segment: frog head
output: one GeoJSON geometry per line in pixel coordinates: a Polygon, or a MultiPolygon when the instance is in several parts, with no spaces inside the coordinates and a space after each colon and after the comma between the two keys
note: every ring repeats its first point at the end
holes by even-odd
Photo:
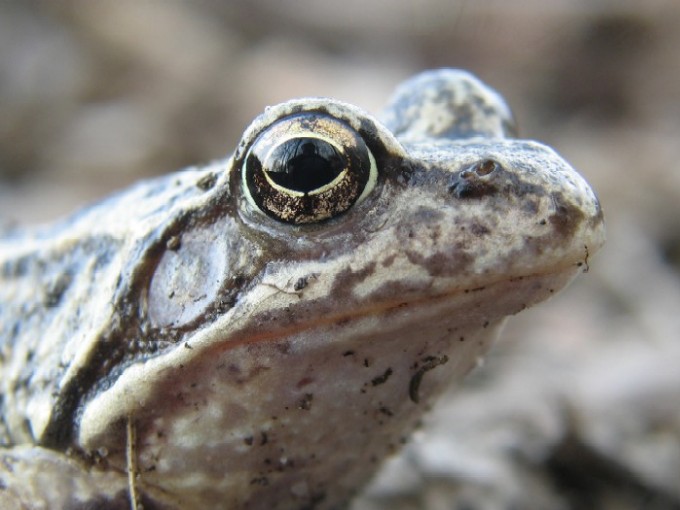
{"type": "Polygon", "coordinates": [[[299,99],[268,108],[247,128],[232,158],[141,185],[89,211],[71,227],[105,232],[117,241],[112,263],[101,270],[103,322],[90,330],[76,357],[82,364],[65,375],[48,421],[36,429],[46,445],[108,452],[106,463],[123,472],[132,450],[142,490],[185,507],[266,508],[331,507],[348,499],[377,468],[381,459],[400,448],[437,395],[476,366],[505,318],[553,295],[582,271],[604,240],[602,211],[594,192],[582,177],[552,149],[537,142],[517,139],[513,118],[502,97],[468,73],[451,69],[425,73],[401,85],[381,121],[349,104],[325,98],[299,99]],[[126,433],[126,424],[135,425],[134,445],[126,433]]]}

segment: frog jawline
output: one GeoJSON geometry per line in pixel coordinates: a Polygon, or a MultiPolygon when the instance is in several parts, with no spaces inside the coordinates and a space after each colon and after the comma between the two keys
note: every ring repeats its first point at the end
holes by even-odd
{"type": "MultiPolygon", "coordinates": [[[[531,294],[526,300],[512,299],[517,305],[513,307],[505,307],[505,312],[489,314],[479,313],[486,318],[482,322],[494,322],[506,316],[515,314],[549,298],[571,283],[581,270],[581,262],[549,271],[496,279],[476,286],[457,287],[422,296],[388,300],[382,299],[354,309],[353,311],[334,314],[327,314],[317,319],[282,327],[280,322],[276,330],[268,330],[260,327],[246,328],[227,338],[212,337],[208,342],[221,344],[220,350],[227,350],[237,345],[279,340],[283,338],[318,328],[322,328],[349,321],[356,321],[372,317],[387,316],[393,313],[405,310],[413,311],[447,304],[466,296],[486,296],[501,292],[498,287],[518,286],[522,283],[530,282],[531,294]]],[[[512,298],[517,298],[519,293],[515,292],[512,298]]]]}

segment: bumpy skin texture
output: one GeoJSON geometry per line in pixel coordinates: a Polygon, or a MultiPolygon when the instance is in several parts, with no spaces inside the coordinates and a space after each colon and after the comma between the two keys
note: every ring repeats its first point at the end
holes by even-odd
{"type": "Polygon", "coordinates": [[[139,184],[49,228],[7,233],[0,241],[0,387],[2,394],[0,505],[4,508],[118,508],[128,506],[127,493],[135,488],[145,508],[341,508],[378,468],[381,459],[398,449],[438,393],[472,369],[489,346],[502,319],[552,295],[571,280],[605,240],[600,203],[586,182],[550,148],[535,142],[511,139],[515,131],[511,114],[500,96],[464,71],[442,70],[420,74],[400,87],[382,123],[353,106],[327,99],[300,99],[267,109],[246,131],[233,158],[139,184]],[[241,164],[255,138],[273,122],[290,114],[310,111],[332,115],[356,130],[374,155],[378,170],[376,188],[346,212],[325,222],[298,226],[281,223],[261,213],[243,194],[241,164]],[[137,474],[129,485],[128,470],[137,474]]]}

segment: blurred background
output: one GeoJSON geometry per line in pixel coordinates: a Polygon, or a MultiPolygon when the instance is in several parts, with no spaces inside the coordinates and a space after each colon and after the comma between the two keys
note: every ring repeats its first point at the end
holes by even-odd
{"type": "Polygon", "coordinates": [[[49,221],[136,180],[224,157],[233,150],[245,125],[267,105],[305,95],[332,96],[378,114],[398,82],[425,68],[466,67],[504,95],[516,113],[522,136],[551,144],[593,184],[603,202],[608,228],[608,244],[571,288],[546,304],[511,319],[497,348],[463,388],[449,394],[403,453],[391,461],[370,488],[356,500],[353,509],[680,509],[680,29],[680,2],[673,0],[619,1],[527,0],[522,2],[453,0],[236,0],[95,0],[0,1],[0,227],[49,221]]]}

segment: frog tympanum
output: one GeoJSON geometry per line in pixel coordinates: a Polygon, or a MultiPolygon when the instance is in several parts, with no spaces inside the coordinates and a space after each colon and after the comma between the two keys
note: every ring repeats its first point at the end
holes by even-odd
{"type": "Polygon", "coordinates": [[[502,97],[471,75],[455,69],[421,73],[399,87],[381,122],[356,107],[326,98],[298,99],[268,108],[246,129],[233,157],[137,184],[50,226],[4,231],[0,239],[0,508],[342,509],[378,468],[382,459],[399,449],[439,393],[469,372],[487,351],[503,319],[551,296],[570,282],[604,241],[603,217],[598,200],[588,184],[554,151],[538,142],[516,139],[514,120],[502,97]]]}

